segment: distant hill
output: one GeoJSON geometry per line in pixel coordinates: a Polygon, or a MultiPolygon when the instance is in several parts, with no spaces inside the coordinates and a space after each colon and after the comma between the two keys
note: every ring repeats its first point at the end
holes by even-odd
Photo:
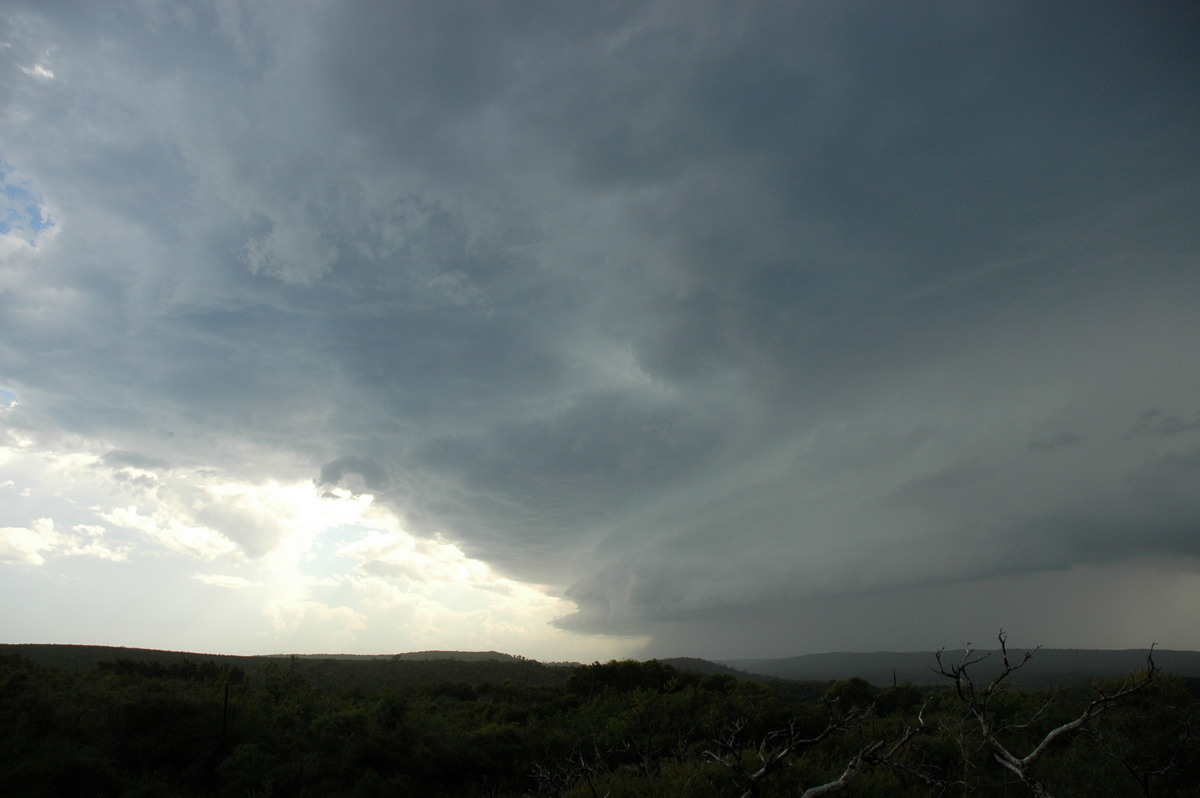
{"type": "Polygon", "coordinates": [[[240,668],[248,674],[258,673],[270,667],[294,668],[297,673],[319,686],[331,689],[394,688],[445,683],[476,684],[511,682],[516,685],[557,685],[565,683],[570,674],[570,667],[543,663],[497,652],[419,652],[391,655],[282,655],[236,656],[115,647],[38,644],[0,644],[0,655],[20,655],[41,666],[76,671],[95,669],[100,663],[124,660],[170,664],[186,659],[198,662],[212,661],[220,665],[240,668]]]}
{"type": "MultiPolygon", "coordinates": [[[[870,653],[826,653],[774,659],[749,659],[725,660],[722,664],[747,672],[791,680],[817,680],[828,681],[858,676],[878,686],[909,682],[916,685],[948,684],[950,680],[935,673],[937,662],[932,652],[874,652],[870,653]]],[[[1111,650],[1039,649],[1023,668],[1008,677],[1013,684],[1029,687],[1064,686],[1086,683],[1091,678],[1120,678],[1145,665],[1147,650],[1111,650]]],[[[1200,677],[1200,652],[1154,650],[1154,662],[1162,671],[1183,676],[1200,677]]],[[[979,649],[974,656],[988,656],[971,670],[981,681],[996,676],[1002,666],[1000,650],[979,649]]],[[[963,651],[943,652],[943,661],[948,665],[961,662],[963,651]]],[[[1009,649],[1010,662],[1021,659],[1026,649],[1009,649]]]]}
{"type": "Polygon", "coordinates": [[[658,661],[678,669],[707,675],[711,674],[726,675],[741,679],[753,679],[763,674],[754,674],[719,663],[699,658],[687,657],[678,657],[676,658],[659,658],[658,661]]]}
{"type": "MultiPolygon", "coordinates": [[[[40,665],[68,670],[92,670],[100,663],[127,660],[168,664],[182,660],[209,661],[255,673],[271,665],[296,668],[303,676],[325,686],[400,686],[449,682],[474,684],[511,681],[515,684],[563,684],[576,663],[544,663],[494,651],[480,652],[428,651],[372,655],[285,655],[240,656],[100,646],[37,644],[0,644],[0,655],[18,654],[40,665]]],[[[807,683],[824,682],[858,676],[878,686],[909,682],[916,685],[947,685],[949,680],[934,673],[937,663],[932,652],[878,652],[870,653],[830,653],[771,659],[740,659],[717,662],[688,656],[658,660],[675,668],[705,674],[722,674],[741,679],[773,679],[807,683]]],[[[1089,679],[1120,678],[1145,665],[1146,650],[1040,649],[1024,668],[1010,676],[1011,684],[1027,687],[1048,687],[1086,684],[1089,679]]],[[[1200,678],[1200,652],[1155,650],[1154,663],[1165,672],[1200,678]]],[[[1002,663],[999,651],[978,650],[975,656],[988,655],[971,672],[981,681],[996,675],[1002,663]]],[[[960,661],[963,652],[949,650],[942,655],[947,665],[960,661]]],[[[1025,649],[1010,649],[1010,658],[1021,658],[1025,649]]]]}
{"type": "Polygon", "coordinates": [[[167,664],[185,658],[196,660],[212,660],[222,664],[245,667],[247,662],[257,659],[269,660],[264,658],[121,647],[65,644],[0,644],[0,655],[20,655],[42,666],[71,670],[90,669],[103,661],[130,660],[140,662],[160,662],[167,664]]]}
{"type": "MultiPolygon", "coordinates": [[[[498,661],[513,662],[528,661],[526,658],[494,651],[434,651],[409,652],[392,654],[306,654],[294,655],[303,659],[360,660],[372,660],[387,659],[420,661],[453,660],[468,662],[489,661],[498,661]]],[[[278,657],[289,657],[293,655],[278,654],[263,656],[278,657]]]]}
{"type": "Polygon", "coordinates": [[[514,662],[527,661],[525,658],[495,651],[479,652],[447,651],[420,651],[422,652],[399,653],[390,656],[394,659],[407,660],[457,660],[470,662],[475,661],[505,661],[514,662]]]}
{"type": "Polygon", "coordinates": [[[182,658],[212,660],[222,663],[245,665],[257,661],[266,662],[295,657],[306,660],[370,661],[375,660],[412,660],[416,661],[453,660],[468,662],[526,662],[526,658],[494,651],[425,651],[388,654],[302,654],[230,655],[107,646],[60,644],[0,644],[0,653],[19,654],[39,664],[63,668],[91,667],[101,661],[127,660],[172,662],[182,658]]]}

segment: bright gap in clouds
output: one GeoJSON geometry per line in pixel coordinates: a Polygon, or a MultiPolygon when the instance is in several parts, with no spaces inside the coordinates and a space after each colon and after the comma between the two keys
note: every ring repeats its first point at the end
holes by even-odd
{"type": "Polygon", "coordinates": [[[513,651],[544,659],[612,657],[630,653],[644,641],[576,636],[550,626],[574,607],[539,587],[504,578],[448,541],[415,538],[405,530],[403,520],[365,494],[323,490],[310,480],[247,482],[208,468],[177,468],[80,438],[50,445],[10,433],[0,450],[0,561],[12,576],[0,591],[8,607],[24,606],[23,595],[53,596],[53,600],[6,621],[8,640],[105,644],[249,654],[281,652],[375,653],[436,649],[513,651]],[[45,627],[67,637],[47,637],[45,627]]]}
{"type": "MultiPolygon", "coordinates": [[[[29,183],[16,176],[12,167],[0,158],[0,264],[20,253],[33,253],[57,232],[51,210],[46,202],[29,183]]],[[[3,274],[0,272],[0,288],[4,287],[3,274]]],[[[0,391],[0,400],[4,399],[5,393],[0,391]]]]}
{"type": "Polygon", "coordinates": [[[17,232],[35,235],[54,226],[54,222],[48,215],[48,209],[43,199],[39,197],[29,183],[20,181],[13,177],[13,168],[0,159],[0,234],[13,234],[17,232]]]}

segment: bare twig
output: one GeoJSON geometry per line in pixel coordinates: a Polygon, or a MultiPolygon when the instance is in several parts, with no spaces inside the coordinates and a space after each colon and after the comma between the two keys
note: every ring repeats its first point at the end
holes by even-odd
{"type": "MultiPolygon", "coordinates": [[[[747,764],[739,737],[748,724],[743,718],[735,721],[719,739],[715,740],[719,748],[727,752],[724,756],[708,749],[703,753],[709,760],[723,765],[731,770],[735,778],[744,789],[741,798],[755,798],[764,779],[785,765],[793,756],[818,744],[837,732],[846,730],[859,723],[865,713],[855,711],[843,716],[831,713],[825,727],[814,735],[806,737],[801,734],[793,719],[786,728],[773,731],[763,736],[758,744],[756,752],[757,763],[747,764]]],[[[847,784],[863,763],[858,762],[849,776],[842,774],[847,784]]],[[[826,793],[813,793],[819,796],[826,793]]]]}

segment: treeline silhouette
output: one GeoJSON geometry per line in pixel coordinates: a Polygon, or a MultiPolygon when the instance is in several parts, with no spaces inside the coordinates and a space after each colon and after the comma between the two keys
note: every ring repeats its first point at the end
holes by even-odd
{"type": "Polygon", "coordinates": [[[1070,689],[1038,690],[989,683],[973,693],[959,690],[973,662],[946,687],[893,685],[882,689],[852,675],[832,682],[758,682],[723,673],[699,673],[656,661],[556,666],[518,659],[473,661],[376,659],[128,657],[56,668],[17,654],[0,654],[0,796],[369,796],[690,797],[815,795],[818,787],[850,796],[1015,796],[1032,794],[1028,785],[997,761],[990,744],[1025,753],[1086,711],[1100,693],[1121,698],[1069,734],[1063,733],[1029,762],[1031,776],[1053,796],[1200,796],[1200,681],[1141,669],[1124,681],[1070,689]],[[987,714],[989,741],[976,720],[981,705],[987,714]]]}
{"type": "Polygon", "coordinates": [[[245,671],[240,667],[219,664],[212,660],[196,661],[186,657],[178,661],[167,663],[159,661],[143,661],[127,659],[119,659],[114,662],[103,661],[96,664],[97,670],[101,673],[110,673],[120,675],[175,679],[202,682],[225,680],[232,684],[240,684],[245,678],[245,671]]]}

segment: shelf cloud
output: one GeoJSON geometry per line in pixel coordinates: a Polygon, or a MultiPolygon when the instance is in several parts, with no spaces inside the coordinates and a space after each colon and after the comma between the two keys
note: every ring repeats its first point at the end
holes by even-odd
{"type": "Polygon", "coordinates": [[[1088,9],[1010,3],[694,4],[155,2],[60,5],[16,1],[0,20],[0,560],[30,617],[0,624],[4,639],[91,634],[131,645],[367,650],[524,646],[533,657],[644,655],[767,656],[836,649],[931,648],[995,634],[999,626],[1057,647],[1200,647],[1194,612],[1200,588],[1200,56],[1200,11],[1185,4],[1104,2],[1088,9]],[[134,584],[175,595],[194,637],[145,611],[102,623],[64,597],[86,590],[109,619],[134,584]]]}

